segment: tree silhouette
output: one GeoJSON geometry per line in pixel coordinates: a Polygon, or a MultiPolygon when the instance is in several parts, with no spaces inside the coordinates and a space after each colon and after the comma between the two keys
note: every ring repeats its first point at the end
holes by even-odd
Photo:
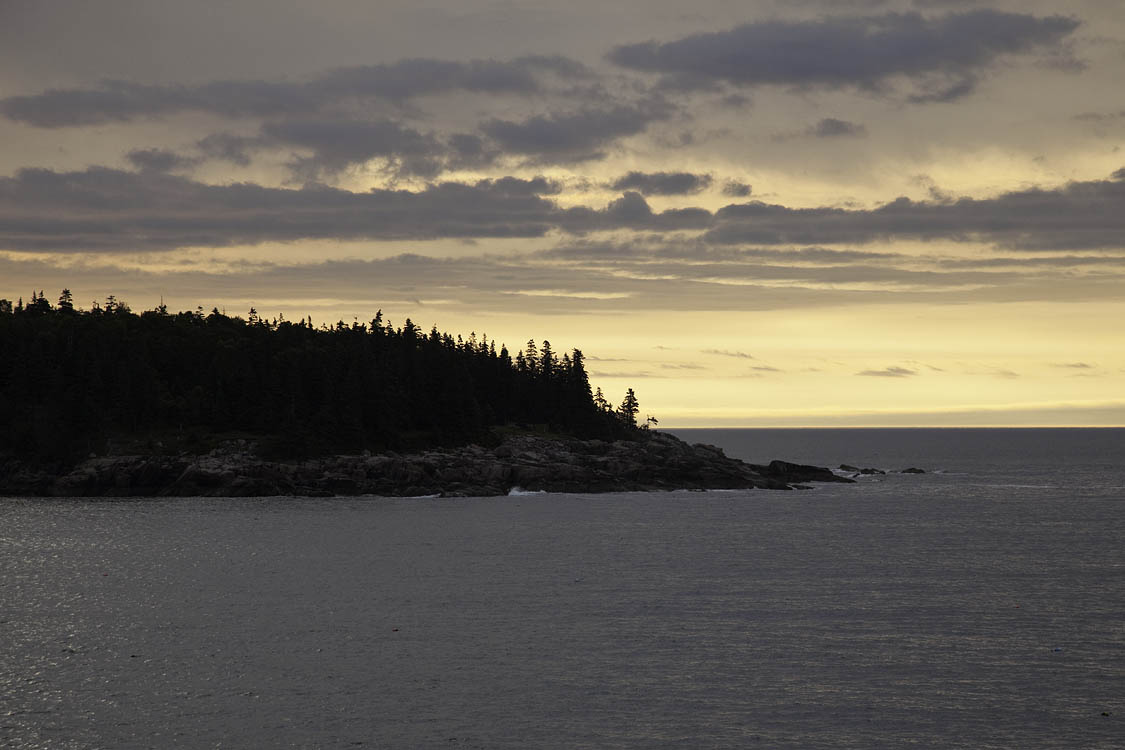
{"type": "Polygon", "coordinates": [[[637,427],[636,418],[639,411],[639,403],[632,388],[629,388],[618,410],[618,414],[623,423],[627,426],[633,428],[637,427]]]}
{"type": "Polygon", "coordinates": [[[37,290],[28,305],[0,301],[0,353],[0,452],[51,461],[106,450],[107,441],[146,439],[184,448],[203,449],[230,433],[252,438],[277,455],[411,448],[491,440],[497,427],[546,429],[579,437],[618,438],[634,433],[639,406],[631,388],[616,414],[600,390],[592,394],[583,354],[577,348],[560,359],[546,340],[540,349],[533,338],[513,360],[507,347],[472,333],[465,341],[433,328],[425,336],[409,318],[398,330],[378,312],[371,322],[314,327],[310,317],[298,322],[263,319],[252,307],[249,320],[202,308],[170,315],[164,305],[137,315],[113,295],[86,311],[75,309],[69,290],[63,290],[56,308],[37,290]]]}

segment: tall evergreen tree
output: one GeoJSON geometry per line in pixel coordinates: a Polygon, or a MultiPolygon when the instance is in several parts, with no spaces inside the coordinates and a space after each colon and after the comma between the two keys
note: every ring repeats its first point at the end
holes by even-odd
{"type": "Polygon", "coordinates": [[[624,399],[618,410],[619,417],[626,426],[635,428],[637,425],[636,418],[639,411],[639,403],[632,388],[628,388],[624,399]]]}

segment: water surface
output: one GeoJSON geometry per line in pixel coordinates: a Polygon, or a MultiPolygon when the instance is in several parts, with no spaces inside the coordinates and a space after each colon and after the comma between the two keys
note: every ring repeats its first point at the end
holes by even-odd
{"type": "Polygon", "coordinates": [[[757,747],[818,748],[937,747],[1119,747],[1125,732],[1125,563],[1120,430],[1058,435],[887,435],[767,435],[727,434],[727,452],[770,441],[747,457],[943,469],[944,474],[896,475],[806,492],[693,492],[531,496],[479,499],[0,500],[0,745],[20,747],[757,747]]]}

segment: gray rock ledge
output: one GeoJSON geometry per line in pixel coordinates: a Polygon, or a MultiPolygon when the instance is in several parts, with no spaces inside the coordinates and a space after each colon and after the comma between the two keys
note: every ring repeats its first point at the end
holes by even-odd
{"type": "Polygon", "coordinates": [[[635,440],[601,441],[521,435],[509,437],[493,449],[475,445],[405,454],[394,453],[328,456],[298,461],[267,461],[253,454],[253,445],[232,443],[205,455],[126,455],[89,458],[60,474],[8,460],[0,460],[0,495],[76,497],[209,496],[215,497],[372,495],[387,496],[492,496],[508,494],[513,486],[528,491],[587,493],[687,489],[788,489],[805,482],[852,482],[824,468],[777,461],[762,466],[727,457],[718,447],[700,444],[690,445],[670,435],[654,431],[635,440]]]}

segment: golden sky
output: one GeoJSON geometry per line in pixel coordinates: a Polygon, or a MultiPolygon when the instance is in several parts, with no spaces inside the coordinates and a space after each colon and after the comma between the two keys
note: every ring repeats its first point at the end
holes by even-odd
{"type": "Polygon", "coordinates": [[[0,299],[70,288],[81,307],[114,294],[135,308],[211,309],[328,323],[385,317],[458,333],[482,332],[516,350],[531,338],[586,352],[593,382],[616,401],[629,386],[663,426],[1125,425],[1125,153],[1125,16],[1116,2],[889,0],[540,2],[536,0],[233,2],[207,7],[164,0],[88,2],[0,4],[0,299]]]}

